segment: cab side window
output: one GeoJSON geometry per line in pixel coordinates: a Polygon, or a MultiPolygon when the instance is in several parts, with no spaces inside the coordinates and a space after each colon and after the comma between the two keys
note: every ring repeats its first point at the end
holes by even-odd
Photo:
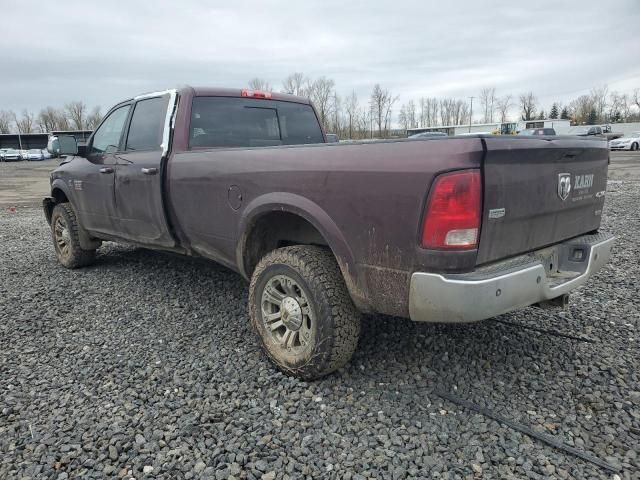
{"type": "Polygon", "coordinates": [[[159,150],[161,146],[165,120],[169,97],[165,96],[141,100],[136,103],[132,117],[127,138],[126,147],[126,151],[159,150]]]}
{"type": "Polygon", "coordinates": [[[101,154],[110,151],[116,151],[119,146],[120,140],[127,116],[131,105],[124,105],[111,112],[94,134],[92,141],[90,154],[101,154]]]}

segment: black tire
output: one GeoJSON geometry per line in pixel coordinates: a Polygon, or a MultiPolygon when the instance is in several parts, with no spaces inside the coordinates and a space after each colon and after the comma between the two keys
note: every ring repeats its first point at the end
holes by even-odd
{"type": "Polygon", "coordinates": [[[277,249],[269,253],[258,263],[251,280],[249,292],[249,309],[252,326],[260,338],[264,350],[273,363],[287,374],[308,380],[320,378],[345,365],[351,358],[357,346],[360,332],[360,314],[354,305],[348,292],[341,272],[331,252],[327,249],[314,246],[299,245],[277,249]],[[285,295],[279,307],[264,298],[274,298],[271,294],[285,295]],[[268,319],[264,309],[273,308],[271,315],[280,315],[279,320],[268,319]],[[284,323],[278,330],[272,329],[277,323],[284,323]],[[282,340],[290,329],[288,342],[282,340]],[[278,291],[278,284],[287,285],[278,291]],[[290,325],[285,325],[288,314],[290,325]],[[287,298],[296,300],[287,304],[287,298]],[[294,305],[289,312],[286,306],[294,305]],[[296,303],[302,309],[296,310],[296,303]],[[279,340],[278,335],[284,331],[279,340]],[[297,337],[298,345],[294,344],[297,337]]]}
{"type": "Polygon", "coordinates": [[[635,141],[631,146],[631,151],[637,151],[639,146],[637,142],[636,144],[635,141]]]}
{"type": "Polygon", "coordinates": [[[89,265],[94,262],[96,255],[96,250],[86,250],[81,248],[79,240],[79,235],[78,231],[79,227],[75,213],[72,207],[69,203],[60,203],[55,206],[52,212],[51,221],[52,237],[57,258],[60,264],[69,269],[73,269],[89,265]]]}

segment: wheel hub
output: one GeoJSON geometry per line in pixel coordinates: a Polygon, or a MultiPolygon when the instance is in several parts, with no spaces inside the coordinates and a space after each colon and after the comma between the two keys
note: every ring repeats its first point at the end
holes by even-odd
{"type": "Polygon", "coordinates": [[[299,302],[292,297],[285,297],[282,302],[281,308],[282,316],[282,320],[287,329],[294,331],[299,330],[302,324],[302,309],[299,302]]]}
{"type": "Polygon", "coordinates": [[[311,347],[311,342],[314,332],[314,317],[306,294],[297,281],[286,275],[280,274],[269,279],[263,289],[261,297],[261,313],[263,324],[268,336],[285,350],[292,353],[297,354],[311,347]]]}

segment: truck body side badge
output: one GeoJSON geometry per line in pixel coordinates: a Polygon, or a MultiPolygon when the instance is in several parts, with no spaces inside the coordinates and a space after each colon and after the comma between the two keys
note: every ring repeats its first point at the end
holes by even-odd
{"type": "Polygon", "coordinates": [[[490,209],[489,212],[489,218],[491,219],[495,219],[500,218],[505,216],[506,210],[505,208],[499,208],[495,209],[490,209]]]}

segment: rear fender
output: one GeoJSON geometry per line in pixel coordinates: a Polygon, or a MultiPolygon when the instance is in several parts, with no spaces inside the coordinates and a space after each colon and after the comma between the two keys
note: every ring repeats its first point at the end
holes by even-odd
{"type": "Polygon", "coordinates": [[[348,290],[356,306],[363,311],[370,311],[369,303],[365,294],[361,288],[355,260],[352,252],[340,229],[329,215],[319,205],[304,197],[292,193],[282,192],[274,192],[258,197],[248,204],[242,215],[237,236],[239,240],[236,249],[236,262],[238,269],[243,276],[248,279],[249,275],[245,268],[244,257],[248,235],[258,218],[264,214],[276,211],[281,211],[297,215],[303,218],[316,228],[325,240],[335,257],[343,276],[348,290]]]}

